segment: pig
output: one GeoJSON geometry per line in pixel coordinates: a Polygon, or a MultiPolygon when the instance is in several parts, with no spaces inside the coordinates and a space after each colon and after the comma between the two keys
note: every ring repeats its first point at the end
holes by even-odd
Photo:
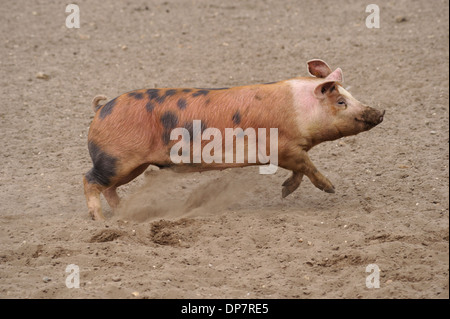
{"type": "Polygon", "coordinates": [[[325,62],[319,59],[307,61],[308,77],[298,77],[287,80],[262,84],[210,89],[198,88],[178,88],[140,89],[123,94],[102,105],[98,104],[107,97],[101,95],[94,98],[92,104],[95,115],[88,132],[88,148],[93,166],[83,177],[84,191],[90,216],[95,220],[104,220],[99,194],[103,194],[110,207],[115,210],[120,202],[116,188],[130,182],[146,170],[150,163],[162,169],[177,168],[181,171],[204,171],[264,164],[259,160],[254,163],[208,163],[174,164],[170,157],[170,150],[176,141],[170,138],[171,131],[176,128],[183,127],[192,132],[192,120],[202,120],[202,131],[209,127],[218,129],[222,132],[227,128],[274,128],[278,128],[278,166],[293,172],[282,184],[282,198],[286,197],[298,188],[304,175],[319,189],[328,193],[335,193],[335,187],[315,166],[307,154],[309,150],[320,143],[334,140],[369,130],[382,122],[385,112],[367,106],[358,101],[342,86],[343,74],[340,67],[333,71],[325,62]]]}

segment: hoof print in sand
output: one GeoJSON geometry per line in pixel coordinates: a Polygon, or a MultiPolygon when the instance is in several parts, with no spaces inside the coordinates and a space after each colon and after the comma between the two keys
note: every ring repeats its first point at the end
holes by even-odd
{"type": "Polygon", "coordinates": [[[157,244],[162,245],[189,247],[187,243],[193,240],[197,231],[191,227],[195,222],[194,220],[184,218],[177,221],[172,221],[162,220],[151,223],[151,228],[150,237],[151,241],[157,244]]]}
{"type": "Polygon", "coordinates": [[[91,237],[90,241],[91,243],[98,242],[107,242],[112,241],[124,235],[125,234],[121,231],[112,229],[105,229],[100,231],[96,234],[91,237]]]}

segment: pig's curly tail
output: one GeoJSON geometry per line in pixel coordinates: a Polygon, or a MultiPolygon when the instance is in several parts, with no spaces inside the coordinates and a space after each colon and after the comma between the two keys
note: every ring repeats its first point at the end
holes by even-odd
{"type": "Polygon", "coordinates": [[[102,100],[106,100],[107,98],[106,96],[102,95],[98,95],[94,97],[92,101],[92,108],[94,112],[98,112],[96,111],[103,105],[98,105],[98,103],[102,100]]]}

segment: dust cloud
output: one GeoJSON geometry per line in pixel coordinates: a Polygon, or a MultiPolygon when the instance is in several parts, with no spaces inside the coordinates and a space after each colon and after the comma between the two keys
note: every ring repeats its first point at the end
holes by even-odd
{"type": "MultiPolygon", "coordinates": [[[[168,170],[160,170],[147,173],[144,184],[123,199],[118,209],[114,214],[118,219],[130,220],[141,222],[159,219],[170,219],[199,216],[218,212],[238,206],[240,202],[248,197],[253,184],[244,176],[239,177],[239,170],[227,170],[219,177],[213,174],[205,181],[200,182],[196,173],[178,173],[168,170]]],[[[200,175],[208,175],[208,171],[200,175]]]]}

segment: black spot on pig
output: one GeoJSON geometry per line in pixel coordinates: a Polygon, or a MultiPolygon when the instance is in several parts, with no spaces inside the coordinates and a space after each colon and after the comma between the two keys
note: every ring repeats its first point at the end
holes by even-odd
{"type": "Polygon", "coordinates": [[[165,101],[166,95],[161,95],[163,96],[157,97],[156,96],[155,101],[159,103],[160,104],[161,104],[165,101]]]}
{"type": "Polygon", "coordinates": [[[233,122],[234,124],[239,125],[241,121],[241,116],[239,111],[236,111],[232,117],[233,122]]]}
{"type": "Polygon", "coordinates": [[[115,98],[107,103],[102,107],[100,111],[100,115],[99,115],[101,119],[103,119],[111,113],[116,103],[116,99],[118,98],[115,98]]]}
{"type": "Polygon", "coordinates": [[[176,89],[170,89],[165,92],[165,96],[172,96],[176,94],[176,89]]]}
{"type": "Polygon", "coordinates": [[[210,91],[205,89],[201,89],[197,91],[192,94],[193,97],[196,97],[201,95],[206,96],[209,92],[210,91]]]}
{"type": "Polygon", "coordinates": [[[159,89],[148,89],[146,92],[150,100],[151,100],[155,99],[159,97],[159,89]]]}
{"type": "Polygon", "coordinates": [[[178,118],[177,115],[172,112],[168,111],[166,111],[161,117],[160,119],[163,126],[165,130],[171,130],[176,127],[178,122],[178,118]]]}
{"type": "Polygon", "coordinates": [[[117,158],[110,155],[101,150],[94,142],[90,141],[88,145],[89,152],[93,163],[93,168],[85,175],[86,179],[89,183],[93,183],[98,184],[103,186],[107,186],[111,183],[111,178],[115,176],[116,172],[117,158]]]}
{"type": "Polygon", "coordinates": [[[178,108],[182,110],[186,108],[187,104],[186,99],[182,98],[180,98],[177,102],[177,104],[178,108]]]}
{"type": "Polygon", "coordinates": [[[160,89],[150,89],[146,90],[148,97],[152,102],[153,100],[161,104],[163,103],[166,97],[166,95],[165,94],[161,96],[159,94],[160,89]]]}
{"type": "Polygon", "coordinates": [[[143,99],[144,95],[142,93],[132,92],[131,92],[127,94],[129,95],[129,96],[139,100],[142,99],[143,99]]]}
{"type": "Polygon", "coordinates": [[[182,92],[187,93],[191,92],[193,90],[191,89],[183,89],[182,92]]]}
{"type": "Polygon", "coordinates": [[[150,102],[147,102],[145,107],[146,107],[147,112],[151,113],[153,111],[154,107],[155,107],[153,102],[149,101],[150,102]]]}
{"type": "Polygon", "coordinates": [[[165,145],[169,144],[170,140],[170,136],[171,130],[175,128],[177,126],[178,122],[178,117],[173,112],[167,111],[162,115],[160,119],[163,126],[164,130],[162,134],[162,139],[165,145]]]}
{"type": "Polygon", "coordinates": [[[165,99],[170,96],[172,96],[176,94],[176,90],[174,89],[168,89],[170,90],[166,90],[164,94],[160,96],[156,96],[155,95],[154,100],[160,104],[164,103],[165,99]]]}

